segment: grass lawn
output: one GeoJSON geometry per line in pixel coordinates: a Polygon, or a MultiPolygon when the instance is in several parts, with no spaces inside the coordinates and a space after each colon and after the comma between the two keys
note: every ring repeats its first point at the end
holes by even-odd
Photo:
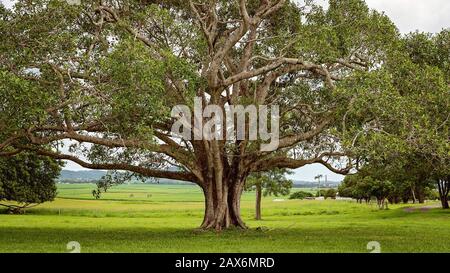
{"type": "Polygon", "coordinates": [[[219,233],[199,231],[195,229],[201,224],[203,212],[203,197],[199,188],[185,185],[122,185],[112,189],[99,200],[93,198],[91,192],[95,185],[59,185],[58,198],[54,201],[29,210],[25,215],[10,215],[0,214],[0,252],[68,252],[65,245],[70,241],[80,242],[82,252],[369,252],[366,247],[369,241],[378,241],[381,245],[381,252],[450,252],[450,212],[437,209],[405,211],[405,207],[413,205],[396,205],[385,211],[379,211],[375,205],[357,204],[353,202],[329,200],[325,201],[312,201],[286,200],[282,202],[273,202],[278,197],[267,197],[263,199],[263,221],[253,221],[254,193],[245,193],[242,199],[242,215],[250,229],[245,231],[233,230],[219,233]]]}

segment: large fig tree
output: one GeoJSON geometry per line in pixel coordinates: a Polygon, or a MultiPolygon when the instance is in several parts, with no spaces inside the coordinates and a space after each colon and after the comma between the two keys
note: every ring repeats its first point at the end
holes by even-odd
{"type": "MultiPolygon", "coordinates": [[[[343,154],[333,131],[334,124],[339,120],[348,101],[341,93],[348,85],[342,84],[355,76],[379,67],[389,47],[399,34],[387,17],[369,9],[362,0],[331,0],[327,11],[308,0],[305,4],[284,0],[139,0],[81,1],[81,5],[71,5],[63,1],[38,0],[34,1],[19,1],[11,11],[0,7],[0,147],[3,156],[27,149],[57,159],[73,161],[84,167],[94,169],[123,170],[151,177],[189,181],[202,187],[205,198],[205,217],[200,227],[220,229],[232,226],[246,227],[240,215],[240,199],[247,175],[276,168],[296,168],[317,162],[336,172],[345,173],[351,168],[351,161],[338,159],[343,154]],[[279,105],[279,130],[271,130],[280,141],[274,149],[261,149],[268,138],[253,139],[247,132],[241,139],[230,140],[212,139],[182,139],[172,133],[171,128],[178,119],[170,117],[173,106],[184,105],[193,109],[195,98],[200,98],[202,110],[211,105],[218,105],[222,110],[233,105],[254,106],[279,105]]],[[[212,115],[195,116],[204,124],[212,119],[212,115]]],[[[250,126],[249,119],[245,119],[247,130],[250,126]]]]}

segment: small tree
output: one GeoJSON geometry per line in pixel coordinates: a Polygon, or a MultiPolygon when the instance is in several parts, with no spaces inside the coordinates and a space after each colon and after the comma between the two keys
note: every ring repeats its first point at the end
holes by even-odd
{"type": "Polygon", "coordinates": [[[38,156],[31,153],[22,153],[13,157],[4,158],[0,157],[0,201],[14,201],[18,204],[0,204],[0,205],[8,208],[9,212],[14,213],[21,213],[26,208],[40,204],[47,201],[52,201],[56,196],[56,188],[55,181],[60,173],[62,164],[56,160],[46,157],[38,156]]]}
{"type": "Polygon", "coordinates": [[[338,187],[339,196],[344,197],[348,197],[353,198],[357,200],[357,202],[362,203],[362,200],[365,200],[366,203],[369,203],[372,196],[370,188],[370,180],[366,179],[360,175],[360,173],[355,174],[346,176],[342,184],[338,187]]]}
{"type": "Polygon", "coordinates": [[[320,188],[320,179],[324,176],[322,175],[318,175],[313,178],[318,181],[318,197],[322,196],[320,188]]]}
{"type": "Polygon", "coordinates": [[[293,182],[285,177],[286,174],[290,174],[291,172],[285,169],[275,169],[271,171],[256,173],[250,176],[247,182],[246,186],[247,190],[256,189],[256,197],[255,220],[261,220],[261,203],[262,195],[266,196],[271,195],[279,196],[280,195],[288,195],[293,184],[293,182]]]}
{"type": "Polygon", "coordinates": [[[368,175],[367,179],[370,179],[371,183],[371,194],[377,198],[377,203],[380,209],[388,209],[388,203],[386,200],[393,190],[393,186],[391,182],[389,181],[385,181],[374,179],[369,176],[368,175]]]}
{"type": "Polygon", "coordinates": [[[337,192],[336,189],[329,189],[325,191],[324,196],[325,199],[331,198],[332,199],[336,199],[337,192]]]}

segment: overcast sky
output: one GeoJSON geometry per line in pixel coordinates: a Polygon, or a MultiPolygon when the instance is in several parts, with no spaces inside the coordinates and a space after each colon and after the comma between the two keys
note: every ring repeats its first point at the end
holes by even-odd
{"type": "MultiPolygon", "coordinates": [[[[402,33],[406,33],[417,30],[429,32],[438,32],[445,28],[450,28],[450,0],[365,0],[370,7],[386,13],[397,26],[402,33]]],[[[342,180],[342,176],[334,174],[321,165],[311,165],[296,170],[291,179],[313,181],[315,176],[319,174],[327,175],[329,180],[342,180]]],[[[66,166],[67,169],[82,169],[74,163],[71,163],[66,166]]],[[[5,6],[10,7],[13,1],[7,0],[0,0],[5,6]]],[[[327,0],[316,0],[326,6],[327,0]]]]}
{"type": "MultiPolygon", "coordinates": [[[[450,27],[450,0],[366,0],[369,6],[380,11],[384,11],[397,25],[401,32],[406,33],[417,30],[432,32],[439,32],[442,28],[446,28],[450,27]]],[[[8,0],[0,0],[5,6],[10,7],[14,1],[8,0]]],[[[329,1],[325,0],[315,0],[318,2],[325,5],[329,1]]]]}
{"type": "MultiPolygon", "coordinates": [[[[397,26],[402,33],[407,33],[417,30],[429,32],[438,32],[445,28],[450,27],[450,0],[366,0],[366,2],[370,8],[385,12],[397,26]]],[[[315,0],[325,6],[326,6],[327,0],[315,0]]]]}

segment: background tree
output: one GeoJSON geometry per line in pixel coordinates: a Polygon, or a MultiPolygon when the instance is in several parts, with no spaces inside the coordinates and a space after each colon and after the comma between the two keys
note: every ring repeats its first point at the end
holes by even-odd
{"type": "Polygon", "coordinates": [[[290,199],[299,199],[303,200],[303,199],[315,197],[314,196],[312,193],[303,191],[297,191],[293,193],[292,193],[289,198],[290,199]]]}
{"type": "Polygon", "coordinates": [[[324,175],[317,175],[313,178],[316,180],[317,180],[318,184],[318,191],[317,193],[318,197],[322,196],[320,188],[320,181],[323,176],[324,175]]]}
{"type": "MultiPolygon", "coordinates": [[[[355,96],[354,92],[349,93],[348,98],[352,97],[351,106],[346,112],[342,127],[347,129],[343,134],[343,144],[359,161],[360,166],[367,165],[378,166],[382,172],[391,172],[391,182],[398,179],[410,183],[413,199],[423,203],[429,182],[434,180],[434,185],[439,185],[439,181],[446,181],[450,168],[450,139],[449,135],[450,119],[450,83],[449,79],[450,45],[449,30],[444,30],[440,33],[435,35],[420,33],[411,33],[401,40],[397,50],[392,51],[382,68],[369,72],[373,80],[363,80],[368,86],[359,90],[366,95],[355,96]]],[[[448,191],[441,191],[441,199],[443,208],[447,207],[448,191]]]]}
{"type": "MultiPolygon", "coordinates": [[[[391,193],[393,189],[392,183],[390,181],[386,181],[374,179],[372,177],[371,183],[371,187],[370,191],[372,195],[376,197],[377,201],[377,203],[380,209],[388,209],[388,204],[387,199],[388,197],[391,193]]],[[[367,178],[371,179],[370,177],[367,178]]]]}
{"type": "Polygon", "coordinates": [[[450,177],[441,177],[440,179],[439,177],[438,183],[439,197],[443,208],[445,209],[449,209],[449,203],[448,198],[450,190],[450,177]]]}
{"type": "Polygon", "coordinates": [[[12,157],[0,157],[0,201],[9,201],[9,203],[4,203],[0,205],[8,208],[11,213],[21,213],[23,209],[49,201],[53,201],[56,196],[56,180],[59,176],[61,169],[61,163],[51,158],[39,156],[31,153],[21,153],[12,157]],[[11,201],[18,204],[11,203],[11,201]]]}
{"type": "Polygon", "coordinates": [[[435,191],[435,182],[432,180],[417,181],[415,174],[411,169],[398,169],[396,164],[391,164],[387,163],[382,165],[374,165],[372,163],[364,165],[356,174],[347,176],[339,187],[339,196],[355,198],[360,201],[363,199],[367,202],[374,196],[377,200],[377,204],[382,208],[388,208],[387,200],[390,203],[398,203],[402,201],[407,204],[411,200],[414,202],[419,199],[422,204],[426,199],[431,200],[436,200],[435,191]]]}
{"type": "MultiPolygon", "coordinates": [[[[331,0],[328,11],[308,0],[304,7],[295,1],[279,0],[240,0],[138,1],[126,0],[82,1],[81,5],[71,5],[59,0],[19,1],[12,11],[0,7],[0,108],[0,152],[11,146],[15,151],[28,150],[57,159],[70,160],[90,169],[123,170],[150,177],[174,179],[193,182],[202,188],[205,196],[205,215],[200,228],[218,230],[232,226],[246,228],[240,214],[240,198],[248,175],[277,168],[298,168],[308,164],[319,163],[336,172],[346,174],[352,167],[351,162],[339,158],[344,155],[333,128],[340,119],[349,101],[346,96],[350,91],[364,86],[366,72],[378,68],[399,35],[394,25],[385,15],[371,11],[362,0],[331,0]],[[252,142],[247,134],[244,140],[224,141],[219,139],[185,140],[171,133],[171,128],[175,121],[169,114],[175,105],[185,105],[193,109],[194,96],[202,99],[202,110],[209,105],[217,105],[223,110],[230,105],[280,105],[280,143],[275,151],[262,151],[263,138],[252,142]],[[168,166],[176,166],[179,171],[172,171],[168,166]]],[[[204,124],[213,117],[196,117],[204,124]]]]}
{"type": "Polygon", "coordinates": [[[363,199],[367,203],[369,203],[372,197],[371,189],[371,185],[372,179],[365,179],[361,177],[357,174],[353,175],[349,175],[345,177],[343,181],[339,186],[338,190],[339,196],[353,198],[357,200],[357,202],[362,203],[363,199]]]}
{"type": "Polygon", "coordinates": [[[285,169],[275,169],[273,170],[261,173],[254,173],[250,175],[247,181],[246,186],[246,190],[255,190],[256,194],[255,217],[256,220],[261,220],[261,202],[262,196],[285,196],[289,194],[291,189],[293,185],[293,181],[287,178],[285,176],[293,173],[285,169]]]}

